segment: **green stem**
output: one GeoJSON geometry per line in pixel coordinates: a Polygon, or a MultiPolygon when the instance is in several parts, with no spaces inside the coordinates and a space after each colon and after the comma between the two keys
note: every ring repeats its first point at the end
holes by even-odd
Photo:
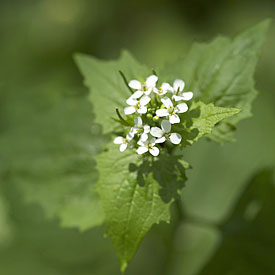
{"type": "Polygon", "coordinates": [[[120,120],[123,125],[127,126],[131,126],[121,115],[118,108],[116,107],[115,109],[118,117],[119,117],[120,120]]]}
{"type": "Polygon", "coordinates": [[[152,68],[152,73],[157,76],[157,74],[154,68],[152,68]]]}
{"type": "Polygon", "coordinates": [[[132,95],[134,93],[132,89],[129,87],[128,82],[124,74],[120,69],[119,71],[118,71],[121,76],[122,77],[125,84],[131,93],[132,95]]]}

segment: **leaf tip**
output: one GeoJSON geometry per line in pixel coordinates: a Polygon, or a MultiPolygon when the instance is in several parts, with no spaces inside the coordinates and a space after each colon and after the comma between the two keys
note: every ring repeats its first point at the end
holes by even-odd
{"type": "Polygon", "coordinates": [[[124,274],[127,268],[128,264],[125,260],[121,262],[121,269],[120,267],[121,273],[123,275],[124,274]]]}
{"type": "Polygon", "coordinates": [[[232,110],[234,114],[238,114],[238,113],[242,112],[242,109],[236,108],[231,108],[234,110],[232,110]]]}
{"type": "Polygon", "coordinates": [[[76,52],[76,54],[75,52],[72,56],[73,60],[76,64],[78,64],[80,60],[81,60],[84,55],[81,53],[76,52]]]}

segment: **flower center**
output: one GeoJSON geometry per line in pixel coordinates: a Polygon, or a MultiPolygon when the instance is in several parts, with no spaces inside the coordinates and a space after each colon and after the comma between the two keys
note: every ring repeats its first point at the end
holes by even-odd
{"type": "Polygon", "coordinates": [[[153,145],[149,143],[147,146],[147,147],[149,150],[153,149],[153,145]]]}
{"type": "Polygon", "coordinates": [[[144,132],[144,130],[145,129],[141,128],[139,129],[138,129],[137,133],[140,134],[144,132]]]}
{"type": "Polygon", "coordinates": [[[174,107],[172,106],[168,108],[168,111],[170,115],[173,115],[177,113],[177,107],[174,107]]]}
{"type": "Polygon", "coordinates": [[[136,110],[140,109],[141,103],[140,105],[140,101],[137,101],[136,105],[135,106],[136,110]]]}

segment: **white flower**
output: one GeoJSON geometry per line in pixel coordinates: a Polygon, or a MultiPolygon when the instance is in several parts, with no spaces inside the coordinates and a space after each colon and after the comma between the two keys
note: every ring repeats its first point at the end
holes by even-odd
{"type": "Polygon", "coordinates": [[[165,97],[161,99],[161,100],[165,107],[165,108],[157,110],[155,114],[159,117],[165,117],[169,116],[169,120],[171,124],[179,123],[180,121],[180,119],[177,113],[183,113],[187,111],[188,109],[188,107],[186,103],[182,103],[177,105],[178,106],[173,106],[173,104],[171,100],[167,97],[165,97]]]}
{"type": "Polygon", "coordinates": [[[114,140],[114,144],[120,144],[120,151],[123,152],[127,149],[129,143],[133,138],[134,136],[130,133],[128,133],[126,137],[126,138],[120,136],[115,138],[114,140]]]}
{"type": "Polygon", "coordinates": [[[144,142],[140,141],[139,140],[138,145],[140,145],[141,146],[137,149],[137,153],[140,155],[145,153],[149,151],[153,156],[158,156],[159,154],[159,150],[156,146],[155,148],[156,141],[155,143],[156,139],[154,138],[152,138],[149,142],[148,140],[144,142]]]}
{"type": "Polygon", "coordinates": [[[137,80],[131,80],[128,85],[133,89],[138,90],[131,96],[136,99],[141,97],[143,94],[148,95],[150,94],[152,90],[156,89],[155,87],[158,80],[158,78],[156,75],[152,75],[148,77],[147,78],[144,84],[137,80]]]}
{"type": "Polygon", "coordinates": [[[154,92],[160,96],[165,95],[168,91],[172,91],[172,88],[169,83],[163,82],[160,88],[161,89],[153,89],[154,92]]]}
{"type": "Polygon", "coordinates": [[[148,125],[143,125],[141,117],[136,117],[134,118],[135,126],[131,128],[130,133],[130,134],[134,136],[134,135],[138,133],[140,136],[140,141],[141,141],[145,142],[148,138],[148,134],[150,131],[150,126],[148,125]]]}
{"type": "Polygon", "coordinates": [[[139,101],[131,96],[126,102],[126,103],[131,106],[129,107],[124,108],[124,112],[127,116],[128,115],[132,114],[136,112],[140,114],[144,114],[147,112],[147,108],[146,105],[150,102],[151,98],[149,96],[145,95],[143,95],[139,101]]]}
{"type": "Polygon", "coordinates": [[[162,143],[166,141],[166,135],[173,144],[178,144],[181,142],[182,138],[180,134],[176,133],[170,133],[171,129],[171,125],[169,121],[167,120],[163,120],[161,123],[161,129],[158,127],[152,127],[150,132],[152,136],[156,137],[157,138],[155,142],[156,143],[162,143]]]}
{"type": "Polygon", "coordinates": [[[185,85],[184,81],[179,79],[176,79],[173,84],[173,86],[172,90],[170,89],[173,94],[172,98],[174,99],[172,100],[179,101],[183,100],[187,101],[193,98],[193,92],[183,92],[185,85]]]}

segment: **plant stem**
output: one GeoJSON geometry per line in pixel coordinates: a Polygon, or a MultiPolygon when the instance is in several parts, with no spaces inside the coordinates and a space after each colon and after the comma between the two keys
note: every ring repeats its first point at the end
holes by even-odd
{"type": "Polygon", "coordinates": [[[157,74],[154,68],[152,68],[152,73],[157,76],[157,74]]]}
{"type": "Polygon", "coordinates": [[[124,74],[120,69],[119,71],[118,71],[121,76],[122,77],[125,84],[131,93],[132,95],[134,93],[132,89],[129,87],[128,82],[124,74]]]}
{"type": "Polygon", "coordinates": [[[121,115],[118,108],[116,107],[115,109],[118,117],[119,117],[120,120],[122,124],[126,126],[130,126],[130,125],[121,115]]]}

